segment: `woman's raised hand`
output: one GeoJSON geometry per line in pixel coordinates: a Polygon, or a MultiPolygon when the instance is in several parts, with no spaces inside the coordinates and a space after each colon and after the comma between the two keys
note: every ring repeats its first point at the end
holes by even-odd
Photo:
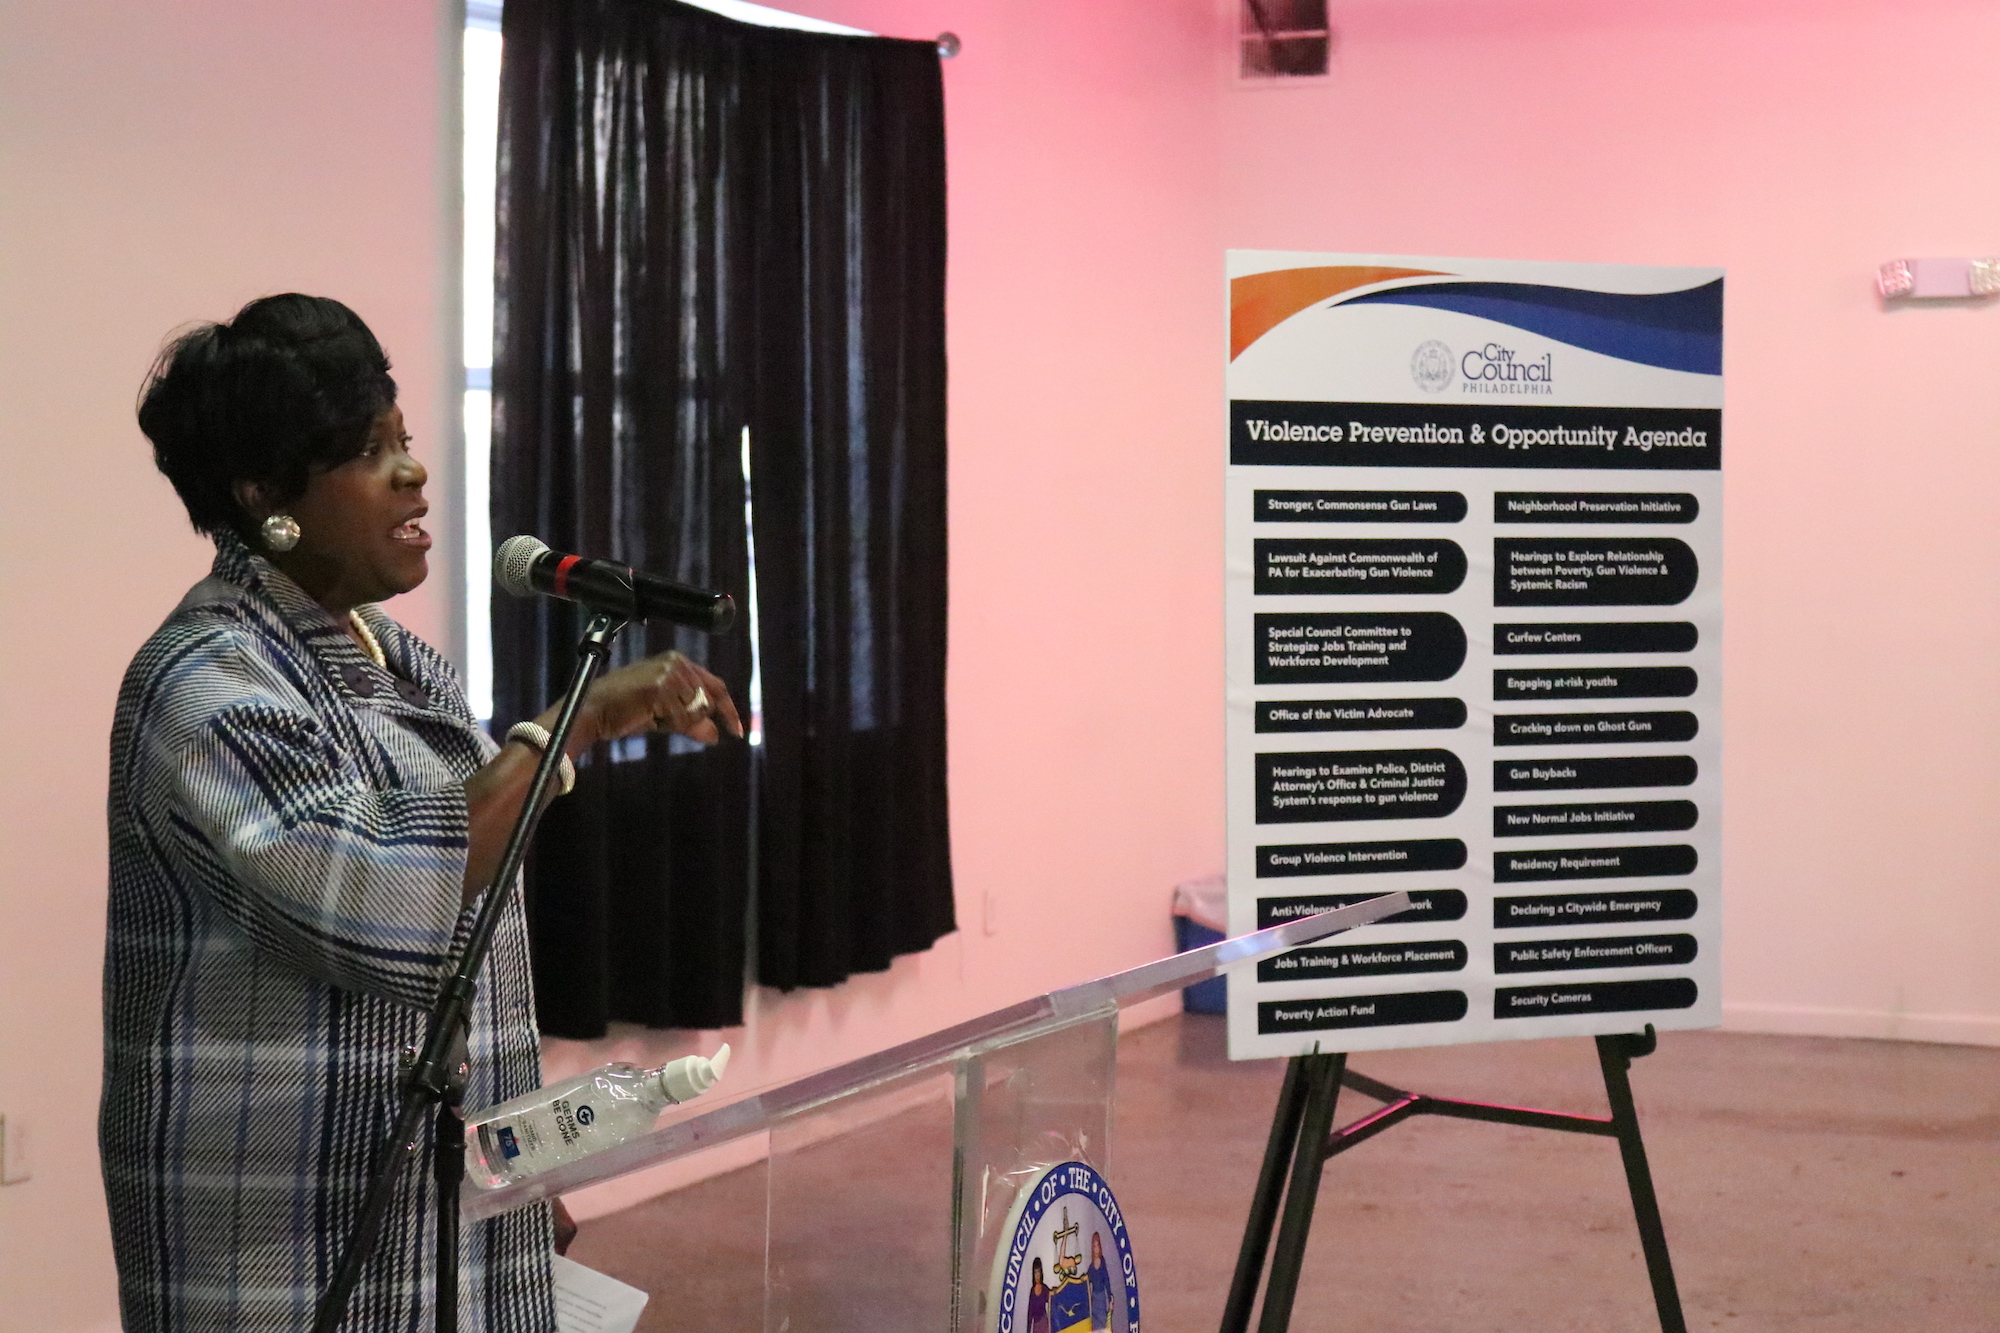
{"type": "Polygon", "coordinates": [[[675,650],[611,671],[594,683],[585,699],[584,716],[579,719],[579,750],[597,741],[618,739],[654,730],[672,731],[707,745],[716,742],[724,730],[740,739],[745,733],[726,685],[720,678],[675,650]]]}
{"type": "MultiPolygon", "coordinates": [[[[653,730],[671,730],[707,745],[717,741],[724,730],[741,739],[744,731],[728,689],[721,679],[676,651],[610,671],[594,683],[586,697],[567,748],[573,758],[601,740],[613,740],[653,730]]],[[[464,901],[469,905],[497,873],[507,836],[527,794],[540,754],[531,744],[524,742],[503,746],[499,754],[465,782],[470,829],[463,885],[464,901]]],[[[536,720],[543,728],[554,728],[558,712],[552,705],[536,720]]]]}

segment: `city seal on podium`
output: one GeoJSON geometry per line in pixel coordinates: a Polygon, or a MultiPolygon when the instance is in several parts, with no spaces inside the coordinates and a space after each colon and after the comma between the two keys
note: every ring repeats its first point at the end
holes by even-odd
{"type": "Polygon", "coordinates": [[[1093,1330],[1139,1333],[1139,1300],[1135,1266],[1124,1216],[1106,1181],[1086,1163],[1070,1161],[1049,1168],[1030,1181],[1015,1201],[995,1256],[988,1308],[992,1333],[1088,1333],[1093,1330]]]}

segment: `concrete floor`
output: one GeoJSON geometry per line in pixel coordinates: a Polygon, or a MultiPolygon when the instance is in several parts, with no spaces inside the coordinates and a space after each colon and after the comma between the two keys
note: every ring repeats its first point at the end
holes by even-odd
{"type": "MultiPolygon", "coordinates": [[[[1632,1076],[1690,1329],[1743,1333],[1995,1333],[2000,1317],[2000,1049],[1710,1033],[1667,1034],[1632,1076]]],[[[1380,1333],[1640,1333],[1657,1328],[1615,1144],[1609,1139],[1419,1118],[1329,1163],[1292,1328],[1380,1333]]],[[[949,1127],[933,1112],[910,1112],[790,1157],[775,1201],[766,1166],[748,1167],[585,1225],[570,1257],[656,1293],[640,1330],[682,1333],[761,1329],[766,1210],[779,1217],[792,1332],[936,1330],[944,1246],[912,1200],[949,1199],[949,1127]]],[[[1131,1222],[1145,1325],[1153,1333],[1215,1329],[1284,1065],[1226,1061],[1219,1019],[1183,1015],[1128,1035],[1120,1045],[1117,1136],[1108,1173],[1131,1222]]],[[[1603,1115],[1602,1089],[1591,1042],[1571,1039],[1357,1055],[1353,1067],[1395,1085],[1441,1095],[1603,1115]]],[[[1376,1107],[1351,1091],[1341,1097],[1342,1122],[1376,1107]]]]}

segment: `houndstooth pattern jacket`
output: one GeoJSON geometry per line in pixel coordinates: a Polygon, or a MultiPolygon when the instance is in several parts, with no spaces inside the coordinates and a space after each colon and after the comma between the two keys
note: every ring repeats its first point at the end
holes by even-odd
{"type": "MultiPolygon", "coordinates": [[[[399,1050],[421,1039],[428,1005],[471,914],[460,907],[469,818],[462,783],[495,749],[470,716],[453,671],[432,649],[372,606],[362,610],[391,668],[377,669],[334,617],[232,535],[221,536],[211,576],[196,586],[135,657],[122,683],[111,746],[109,916],[104,984],[106,1050],[99,1136],[127,1333],[294,1333],[309,1326],[395,1113],[399,1050]]],[[[548,1210],[539,1206],[464,1228],[459,1304],[466,1333],[549,1333],[554,1327],[548,1210]]],[[[430,1329],[435,1245],[431,1145],[427,1140],[403,1179],[343,1329],[361,1333],[430,1329]]],[[[468,1107],[491,1105],[540,1083],[524,916],[517,900],[505,913],[483,975],[472,1030],[468,1107]]]]}

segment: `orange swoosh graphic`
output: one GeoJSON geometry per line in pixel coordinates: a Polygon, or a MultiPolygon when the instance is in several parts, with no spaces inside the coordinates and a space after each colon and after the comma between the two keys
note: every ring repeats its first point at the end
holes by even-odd
{"type": "Polygon", "coordinates": [[[1331,266],[1270,271],[1231,280],[1231,360],[1283,320],[1317,302],[1355,288],[1399,278],[1426,276],[1451,276],[1437,271],[1375,266],[1331,266]]]}

